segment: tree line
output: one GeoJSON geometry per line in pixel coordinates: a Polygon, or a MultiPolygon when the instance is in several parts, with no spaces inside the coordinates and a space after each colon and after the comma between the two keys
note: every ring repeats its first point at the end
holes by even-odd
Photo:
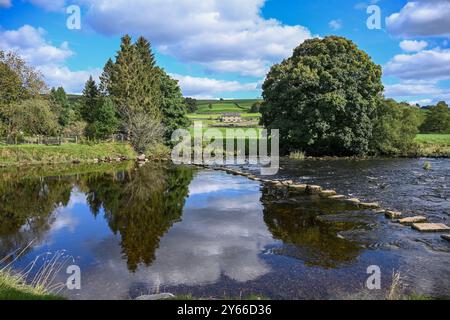
{"type": "Polygon", "coordinates": [[[186,127],[190,124],[186,116],[188,106],[192,108],[193,99],[185,99],[176,80],[172,79],[164,70],[157,65],[149,42],[141,36],[133,43],[132,38],[126,34],[121,40],[121,45],[114,59],[109,59],[106,63],[98,84],[91,76],[86,82],[81,99],[71,101],[62,87],[50,89],[49,93],[40,74],[24,62],[17,54],[9,52],[0,52],[0,84],[2,88],[0,95],[0,134],[9,136],[14,135],[52,135],[61,134],[83,136],[93,139],[104,139],[118,132],[125,134],[135,149],[141,153],[152,147],[161,143],[169,143],[172,132],[176,129],[186,127]]]}

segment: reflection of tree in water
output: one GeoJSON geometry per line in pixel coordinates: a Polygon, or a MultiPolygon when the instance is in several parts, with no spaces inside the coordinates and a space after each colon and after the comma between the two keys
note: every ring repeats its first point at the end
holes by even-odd
{"type": "Polygon", "coordinates": [[[56,178],[31,178],[19,180],[3,180],[0,184],[0,258],[5,256],[14,251],[25,247],[33,240],[40,240],[43,236],[50,228],[54,217],[52,214],[58,206],[66,206],[69,201],[72,188],[72,184],[69,180],[56,178]]]}
{"type": "Polygon", "coordinates": [[[354,261],[359,255],[362,247],[356,242],[344,239],[337,236],[337,232],[350,230],[360,226],[360,223],[353,221],[329,221],[323,218],[320,214],[327,213],[335,213],[337,209],[336,206],[342,206],[339,203],[306,196],[300,197],[294,204],[287,201],[274,202],[273,195],[268,188],[264,188],[262,201],[264,204],[264,220],[273,236],[278,239],[284,242],[283,247],[275,250],[276,253],[303,260],[307,266],[318,266],[326,268],[335,268],[354,261]],[[266,196],[270,198],[270,201],[266,201],[266,196]]]}
{"type": "Polygon", "coordinates": [[[188,187],[193,177],[193,173],[191,169],[183,167],[174,167],[168,168],[149,166],[145,166],[134,171],[126,171],[113,176],[109,175],[90,177],[85,182],[89,190],[87,198],[93,214],[98,215],[100,208],[103,208],[105,217],[112,231],[120,234],[122,250],[131,271],[135,271],[140,263],[151,264],[155,258],[155,252],[159,245],[160,238],[169,230],[173,223],[180,220],[185,199],[188,194],[188,187]]]}

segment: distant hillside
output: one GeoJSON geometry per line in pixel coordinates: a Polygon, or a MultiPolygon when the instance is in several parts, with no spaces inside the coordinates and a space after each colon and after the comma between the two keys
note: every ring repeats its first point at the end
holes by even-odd
{"type": "Polygon", "coordinates": [[[241,99],[237,100],[197,100],[197,106],[198,108],[196,112],[198,114],[203,114],[226,113],[248,113],[254,103],[263,100],[255,99],[241,99]]]}

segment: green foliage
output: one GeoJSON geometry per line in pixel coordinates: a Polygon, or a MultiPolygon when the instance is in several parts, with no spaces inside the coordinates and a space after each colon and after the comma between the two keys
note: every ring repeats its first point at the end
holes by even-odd
{"type": "Polygon", "coordinates": [[[372,137],[374,121],[383,87],[381,80],[381,67],[373,63],[370,57],[352,42],[344,38],[332,36],[321,39],[309,39],[296,48],[292,57],[272,67],[263,85],[263,94],[264,102],[261,108],[262,122],[268,129],[280,129],[280,142],[281,152],[288,153],[295,150],[302,150],[313,155],[366,155],[369,151],[369,143],[372,137]]]}
{"type": "Polygon", "coordinates": [[[69,101],[65,91],[61,86],[56,89],[52,88],[50,92],[50,100],[52,111],[56,115],[58,119],[58,123],[63,127],[65,127],[75,120],[75,113],[72,109],[69,101]]]}
{"type": "Polygon", "coordinates": [[[98,88],[95,82],[91,75],[85,85],[83,92],[82,105],[81,114],[84,120],[89,123],[93,123],[95,120],[96,109],[98,105],[100,97],[100,93],[98,88]]]}
{"type": "Polygon", "coordinates": [[[162,99],[161,108],[163,116],[163,120],[162,123],[165,129],[165,134],[164,136],[166,141],[170,141],[173,132],[177,129],[182,128],[186,128],[189,126],[190,122],[186,115],[187,113],[185,102],[177,81],[168,76],[163,70],[161,70],[160,79],[160,88],[162,95],[162,99]]]}
{"type": "Polygon", "coordinates": [[[196,112],[197,108],[197,100],[189,97],[185,98],[185,103],[187,110],[189,113],[193,113],[196,112]]]}
{"type": "Polygon", "coordinates": [[[48,101],[38,98],[28,99],[13,105],[9,113],[9,118],[10,124],[9,131],[12,133],[22,132],[27,135],[55,135],[59,130],[59,125],[55,114],[52,112],[51,107],[48,101]]]}
{"type": "Polygon", "coordinates": [[[420,129],[421,133],[438,133],[442,134],[446,133],[450,133],[450,110],[447,104],[443,100],[436,105],[430,108],[427,113],[425,120],[420,129]]]}
{"type": "Polygon", "coordinates": [[[409,104],[403,103],[398,103],[392,99],[389,99],[382,102],[379,111],[379,117],[377,119],[371,146],[373,151],[379,154],[392,155],[406,155],[411,152],[413,152],[416,146],[414,140],[419,131],[418,129],[423,120],[419,108],[410,106],[409,104]]]}
{"type": "Polygon", "coordinates": [[[250,110],[250,113],[259,113],[260,111],[260,107],[261,109],[262,102],[258,101],[256,102],[252,105],[252,106],[250,110]]]}
{"type": "Polygon", "coordinates": [[[116,132],[118,128],[118,120],[116,116],[117,110],[110,98],[105,97],[98,100],[96,105],[92,112],[92,116],[93,122],[88,124],[86,128],[86,135],[91,138],[100,139],[104,139],[110,136],[116,132]]]}

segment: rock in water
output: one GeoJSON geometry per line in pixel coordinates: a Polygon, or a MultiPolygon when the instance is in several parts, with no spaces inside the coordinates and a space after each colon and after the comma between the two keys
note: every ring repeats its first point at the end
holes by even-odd
{"type": "Polygon", "coordinates": [[[450,231],[450,227],[446,226],[445,224],[439,223],[416,223],[412,225],[412,228],[421,232],[441,232],[450,231]]]}
{"type": "Polygon", "coordinates": [[[409,217],[401,219],[398,220],[399,223],[404,224],[408,224],[419,223],[426,222],[427,220],[427,218],[423,216],[417,216],[413,217],[409,217]]]}
{"type": "Polygon", "coordinates": [[[160,293],[162,294],[147,295],[143,295],[136,298],[135,300],[162,300],[174,298],[176,297],[173,294],[169,293],[160,293]]]}
{"type": "Polygon", "coordinates": [[[399,219],[402,215],[402,213],[397,211],[386,211],[385,214],[386,217],[390,219],[399,219]]]}
{"type": "Polygon", "coordinates": [[[362,208],[375,209],[380,208],[380,207],[379,203],[374,202],[372,203],[361,202],[360,204],[359,202],[359,206],[364,207],[362,208]]]}
{"type": "Polygon", "coordinates": [[[442,239],[449,241],[450,241],[450,234],[446,234],[448,235],[442,235],[442,237],[441,235],[442,239]]]}

